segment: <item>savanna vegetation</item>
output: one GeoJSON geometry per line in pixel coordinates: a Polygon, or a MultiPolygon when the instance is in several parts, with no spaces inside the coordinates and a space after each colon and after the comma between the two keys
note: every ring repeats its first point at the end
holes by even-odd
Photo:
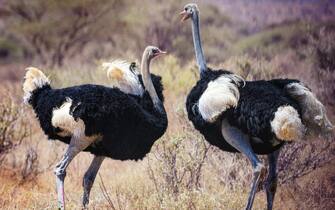
{"type": "MultiPolygon", "coordinates": [[[[56,209],[56,197],[53,168],[63,153],[66,145],[53,141],[47,141],[31,109],[22,104],[22,82],[25,66],[36,66],[47,72],[54,87],[64,87],[87,83],[111,85],[101,67],[102,62],[119,58],[138,62],[145,45],[155,45],[167,51],[170,55],[157,59],[152,66],[153,72],[162,76],[165,89],[165,106],[168,112],[169,124],[167,133],[156,142],[150,154],[140,162],[107,160],[103,164],[92,190],[90,209],[243,209],[247,197],[252,175],[246,159],[242,155],[225,153],[206,143],[203,138],[192,126],[187,118],[184,104],[187,93],[199,77],[195,63],[190,23],[180,23],[178,15],[187,1],[145,0],[141,1],[95,0],[3,0],[0,6],[0,209],[56,209]]],[[[210,66],[228,69],[251,80],[279,77],[299,78],[312,89],[326,106],[331,121],[335,123],[335,5],[330,1],[277,1],[268,13],[261,7],[273,2],[212,0],[214,1],[197,1],[201,9],[201,27],[205,53],[210,66]],[[253,2],[259,7],[252,6],[253,2]]],[[[317,137],[285,146],[279,160],[279,186],[274,209],[333,209],[335,194],[334,168],[335,148],[334,138],[327,140],[317,137]]],[[[92,157],[89,153],[82,153],[70,164],[66,181],[67,208],[79,210],[82,191],[82,177],[92,157]]],[[[266,209],[265,193],[260,189],[253,209],[266,209]]]]}

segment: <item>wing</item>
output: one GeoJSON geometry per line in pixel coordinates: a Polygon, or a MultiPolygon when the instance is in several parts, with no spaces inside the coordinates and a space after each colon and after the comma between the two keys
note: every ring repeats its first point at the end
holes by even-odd
{"type": "Polygon", "coordinates": [[[116,60],[110,63],[103,63],[102,65],[103,69],[107,72],[107,76],[112,83],[112,86],[115,87],[119,88],[122,92],[135,95],[142,96],[144,91],[139,79],[139,74],[136,66],[132,63],[122,60],[116,60]]]}
{"type": "Polygon", "coordinates": [[[204,120],[208,122],[213,122],[225,111],[230,108],[237,106],[239,99],[240,94],[238,88],[239,84],[244,80],[235,74],[230,73],[228,74],[224,74],[216,79],[208,83],[207,87],[199,99],[198,103],[199,111],[204,120]]]}

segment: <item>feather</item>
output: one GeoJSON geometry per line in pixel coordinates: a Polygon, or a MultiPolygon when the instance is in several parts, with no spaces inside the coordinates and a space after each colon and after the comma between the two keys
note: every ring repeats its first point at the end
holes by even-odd
{"type": "Polygon", "coordinates": [[[131,63],[128,62],[123,60],[116,60],[108,64],[107,62],[102,64],[103,69],[107,72],[107,76],[110,80],[112,82],[112,86],[118,88],[123,92],[140,96],[144,95],[143,94],[144,90],[139,80],[139,76],[138,68],[131,63]]]}

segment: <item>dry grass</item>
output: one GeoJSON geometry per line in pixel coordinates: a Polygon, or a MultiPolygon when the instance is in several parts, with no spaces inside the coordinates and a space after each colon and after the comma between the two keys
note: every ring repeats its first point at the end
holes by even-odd
{"type": "MultiPolygon", "coordinates": [[[[141,161],[117,161],[108,159],[104,161],[91,193],[90,209],[243,209],[248,195],[249,187],[252,177],[250,165],[244,155],[227,153],[208,145],[187,119],[184,106],[187,93],[199,78],[193,57],[189,30],[177,26],[178,17],[173,15],[173,20],[165,17],[180,8],[180,2],[176,1],[166,7],[162,5],[157,9],[162,13],[161,20],[154,19],[157,11],[147,11],[149,7],[140,12],[147,14],[143,20],[138,18],[137,3],[128,8],[123,21],[136,30],[124,28],[114,36],[108,35],[106,39],[111,39],[112,44],[98,38],[90,43],[90,48],[68,60],[62,67],[48,67],[40,66],[50,77],[52,85],[57,88],[89,83],[109,85],[107,78],[99,66],[103,61],[121,57],[133,59],[149,38],[155,37],[157,43],[174,50],[170,55],[155,60],[152,67],[154,73],[162,76],[164,85],[165,106],[168,112],[169,124],[167,133],[155,144],[150,153],[141,161]],[[101,60],[111,51],[111,56],[120,56],[101,60]],[[133,27],[141,22],[140,28],[133,27]],[[149,26],[157,30],[148,30],[149,26]]],[[[250,36],[239,32],[230,25],[229,19],[213,19],[211,15],[219,11],[213,6],[209,6],[203,13],[204,48],[211,67],[225,68],[252,80],[279,77],[297,78],[305,82],[326,105],[331,121],[335,122],[334,95],[335,91],[334,48],[334,30],[314,28],[312,32],[307,32],[306,26],[297,23],[270,28],[250,36]],[[230,57],[222,63],[222,56],[230,57]],[[231,48],[230,52],[221,50],[231,48]]],[[[52,170],[67,146],[55,141],[47,141],[31,109],[23,106],[21,85],[25,67],[31,65],[21,61],[0,66],[0,103],[5,105],[3,110],[15,110],[7,117],[3,114],[0,118],[0,128],[6,119],[16,119],[8,127],[13,135],[6,135],[0,142],[22,142],[6,153],[0,153],[1,166],[0,171],[0,209],[56,209],[55,178],[52,170]],[[22,139],[18,136],[23,125],[27,126],[30,135],[22,139]]],[[[335,196],[334,175],[335,142],[321,139],[313,139],[307,144],[300,143],[287,145],[283,150],[279,165],[280,184],[275,202],[275,209],[333,209],[335,196]]],[[[69,166],[65,185],[67,208],[72,209],[80,209],[82,192],[82,178],[92,158],[90,154],[80,153],[69,166]]],[[[266,209],[266,194],[262,191],[256,195],[254,209],[266,209]]],[[[145,5],[150,5],[151,1],[145,1],[145,5]]]]}
{"type": "MultiPolygon", "coordinates": [[[[150,154],[140,162],[105,160],[92,190],[90,208],[95,209],[243,209],[247,197],[251,178],[251,170],[247,161],[242,155],[224,153],[213,147],[210,147],[194,129],[186,118],[184,106],[185,96],[197,79],[197,75],[194,63],[182,65],[176,57],[172,55],[156,61],[152,68],[153,72],[162,76],[165,88],[166,104],[170,122],[167,133],[155,144],[150,154]]],[[[0,189],[0,206],[6,209],[26,208],[31,209],[56,209],[53,167],[64,151],[66,145],[56,142],[46,141],[46,137],[42,133],[31,111],[27,111],[24,117],[31,119],[30,128],[32,134],[26,139],[20,147],[7,156],[8,169],[2,170],[0,181],[2,185],[0,189]],[[30,164],[32,169],[27,177],[22,176],[27,164],[26,159],[34,155],[30,164]]],[[[55,70],[46,69],[54,87],[64,87],[76,84],[93,83],[108,85],[108,80],[104,77],[104,73],[99,67],[86,65],[72,64],[74,65],[55,70]]],[[[80,205],[82,190],[81,184],[83,175],[92,157],[88,154],[83,153],[76,157],[69,167],[66,182],[66,194],[67,206],[71,209],[78,209],[80,205]]],[[[249,65],[252,73],[249,77],[254,78],[269,78],[279,72],[268,73],[267,69],[273,67],[277,61],[256,60],[245,55],[228,60],[224,66],[245,71],[245,66],[249,65]]],[[[280,204],[284,203],[288,192],[293,193],[297,190],[296,179],[299,175],[279,187],[280,194],[275,205],[277,209],[283,209],[280,204]]],[[[290,173],[280,170],[280,176],[284,177],[301,171],[293,169],[304,166],[309,169],[323,165],[322,161],[312,166],[305,163],[311,160],[302,158],[291,168],[286,168],[290,173]]],[[[264,192],[257,194],[254,209],[265,209],[266,201],[264,192]]],[[[292,161],[301,154],[295,150],[284,150],[292,161]]],[[[299,197],[298,201],[289,199],[292,206],[306,197],[299,197]]],[[[14,89],[14,95],[21,95],[20,91],[14,89]]],[[[313,154],[313,147],[305,151],[313,154]]],[[[315,205],[320,199],[309,203],[315,205]]],[[[327,150],[327,156],[333,154],[327,150]]],[[[323,195],[329,197],[329,192],[323,195]]]]}

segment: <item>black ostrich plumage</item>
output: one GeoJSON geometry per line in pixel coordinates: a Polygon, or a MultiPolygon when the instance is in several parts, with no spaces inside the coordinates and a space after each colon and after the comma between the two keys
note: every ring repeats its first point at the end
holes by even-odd
{"type": "MultiPolygon", "coordinates": [[[[95,142],[84,150],[98,156],[104,156],[120,160],[135,160],[142,159],[150,150],[155,141],[165,133],[168,123],[166,113],[162,113],[154,109],[152,101],[147,91],[145,91],[142,97],[124,93],[117,88],[112,88],[99,85],[94,85],[88,84],[60,89],[52,89],[48,84],[33,91],[32,96],[29,102],[33,108],[44,132],[50,139],[57,139],[69,145],[71,137],[63,137],[58,135],[60,129],[52,126],[51,122],[53,109],[60,107],[69,97],[72,101],[72,105],[69,111],[75,120],[82,119],[85,125],[85,135],[90,136],[98,134],[102,135],[102,139],[95,142]]],[[[161,83],[161,77],[151,74],[151,77],[159,99],[164,102],[163,87],[161,83]]],[[[142,80],[140,76],[140,80],[143,86],[142,80]]]]}
{"type": "Polygon", "coordinates": [[[274,133],[272,132],[270,123],[273,119],[278,107],[285,105],[289,105],[293,107],[301,114],[301,110],[297,102],[290,97],[288,93],[284,91],[284,86],[290,83],[299,82],[298,80],[283,79],[251,81],[246,81],[245,85],[241,84],[236,84],[239,86],[240,98],[237,107],[226,110],[215,122],[211,123],[204,120],[199,112],[197,105],[199,99],[206,89],[209,82],[212,81],[225,74],[231,74],[231,72],[224,70],[220,70],[214,71],[210,69],[202,73],[201,78],[192,89],[187,97],[186,106],[189,120],[191,120],[195,128],[202,134],[209,143],[218,147],[222,150],[230,152],[239,152],[224,140],[221,131],[221,123],[223,118],[227,119],[230,124],[240,129],[251,138],[251,145],[255,153],[260,154],[268,154],[280,148],[285,143],[282,141],[274,146],[272,143],[274,137],[274,133]],[[258,140],[254,140],[256,136],[258,140]]]}

